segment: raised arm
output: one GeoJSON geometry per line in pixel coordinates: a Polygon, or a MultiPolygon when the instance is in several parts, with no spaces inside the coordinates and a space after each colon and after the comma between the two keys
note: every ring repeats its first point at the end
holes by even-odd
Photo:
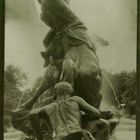
{"type": "Polygon", "coordinates": [[[101,115],[99,111],[94,107],[89,104],[83,99],[81,97],[75,96],[73,97],[72,97],[78,104],[81,110],[89,114],[91,114],[97,118],[101,118],[101,115]]]}

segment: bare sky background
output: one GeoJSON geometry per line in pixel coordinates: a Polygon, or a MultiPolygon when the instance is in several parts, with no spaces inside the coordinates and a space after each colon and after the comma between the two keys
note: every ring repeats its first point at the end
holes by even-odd
{"type": "MultiPolygon", "coordinates": [[[[89,34],[94,42],[96,41],[97,47],[97,53],[99,57],[102,67],[113,72],[119,72],[123,70],[135,70],[136,64],[136,24],[137,8],[136,10],[137,5],[136,0],[75,0],[71,0],[71,7],[83,21],[88,28],[89,34]]],[[[14,64],[20,67],[28,76],[30,81],[32,81],[43,74],[43,60],[40,55],[40,51],[44,50],[43,46],[42,41],[49,29],[40,19],[39,14],[39,6],[35,0],[6,0],[6,16],[5,39],[5,64],[14,64]]]]}

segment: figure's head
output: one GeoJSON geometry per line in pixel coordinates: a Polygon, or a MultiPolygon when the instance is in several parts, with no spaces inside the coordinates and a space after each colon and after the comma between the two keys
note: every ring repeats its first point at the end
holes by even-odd
{"type": "Polygon", "coordinates": [[[55,85],[55,89],[56,97],[63,95],[67,95],[71,96],[72,95],[74,90],[73,89],[72,85],[70,83],[66,82],[59,82],[59,83],[55,85]]]}

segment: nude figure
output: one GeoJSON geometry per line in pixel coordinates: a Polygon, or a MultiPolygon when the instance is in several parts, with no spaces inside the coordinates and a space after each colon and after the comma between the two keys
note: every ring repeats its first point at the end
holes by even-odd
{"type": "Polygon", "coordinates": [[[73,89],[71,85],[67,82],[61,82],[57,84],[56,84],[54,89],[55,91],[56,97],[56,101],[48,105],[38,109],[32,110],[30,113],[30,119],[32,123],[32,124],[34,128],[34,123],[36,116],[43,117],[43,118],[47,116],[48,116],[50,123],[56,135],[55,134],[54,140],[65,140],[63,139],[70,140],[68,139],[74,140],[78,140],[77,137],[80,140],[83,138],[83,140],[94,140],[94,139],[90,133],[90,132],[81,128],[81,111],[92,114],[92,117],[96,119],[100,119],[101,117],[101,115],[99,111],[94,107],[90,105],[80,97],[76,96],[72,96],[73,92],[73,89]]]}

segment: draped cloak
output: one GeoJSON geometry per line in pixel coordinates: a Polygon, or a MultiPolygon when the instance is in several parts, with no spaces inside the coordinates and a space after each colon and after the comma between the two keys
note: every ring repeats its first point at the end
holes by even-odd
{"type": "Polygon", "coordinates": [[[84,43],[86,48],[87,47],[92,50],[95,54],[96,56],[96,49],[92,42],[91,41],[87,33],[87,29],[83,22],[80,20],[70,8],[68,4],[65,0],[42,0],[41,5],[42,12],[41,14],[41,18],[51,29],[47,35],[46,36],[43,42],[45,47],[46,51],[41,53],[42,57],[46,60],[46,63],[44,66],[47,66],[48,63],[47,62],[48,61],[50,56],[52,56],[54,60],[63,59],[67,51],[66,48],[77,47],[83,45],[84,43]]]}

